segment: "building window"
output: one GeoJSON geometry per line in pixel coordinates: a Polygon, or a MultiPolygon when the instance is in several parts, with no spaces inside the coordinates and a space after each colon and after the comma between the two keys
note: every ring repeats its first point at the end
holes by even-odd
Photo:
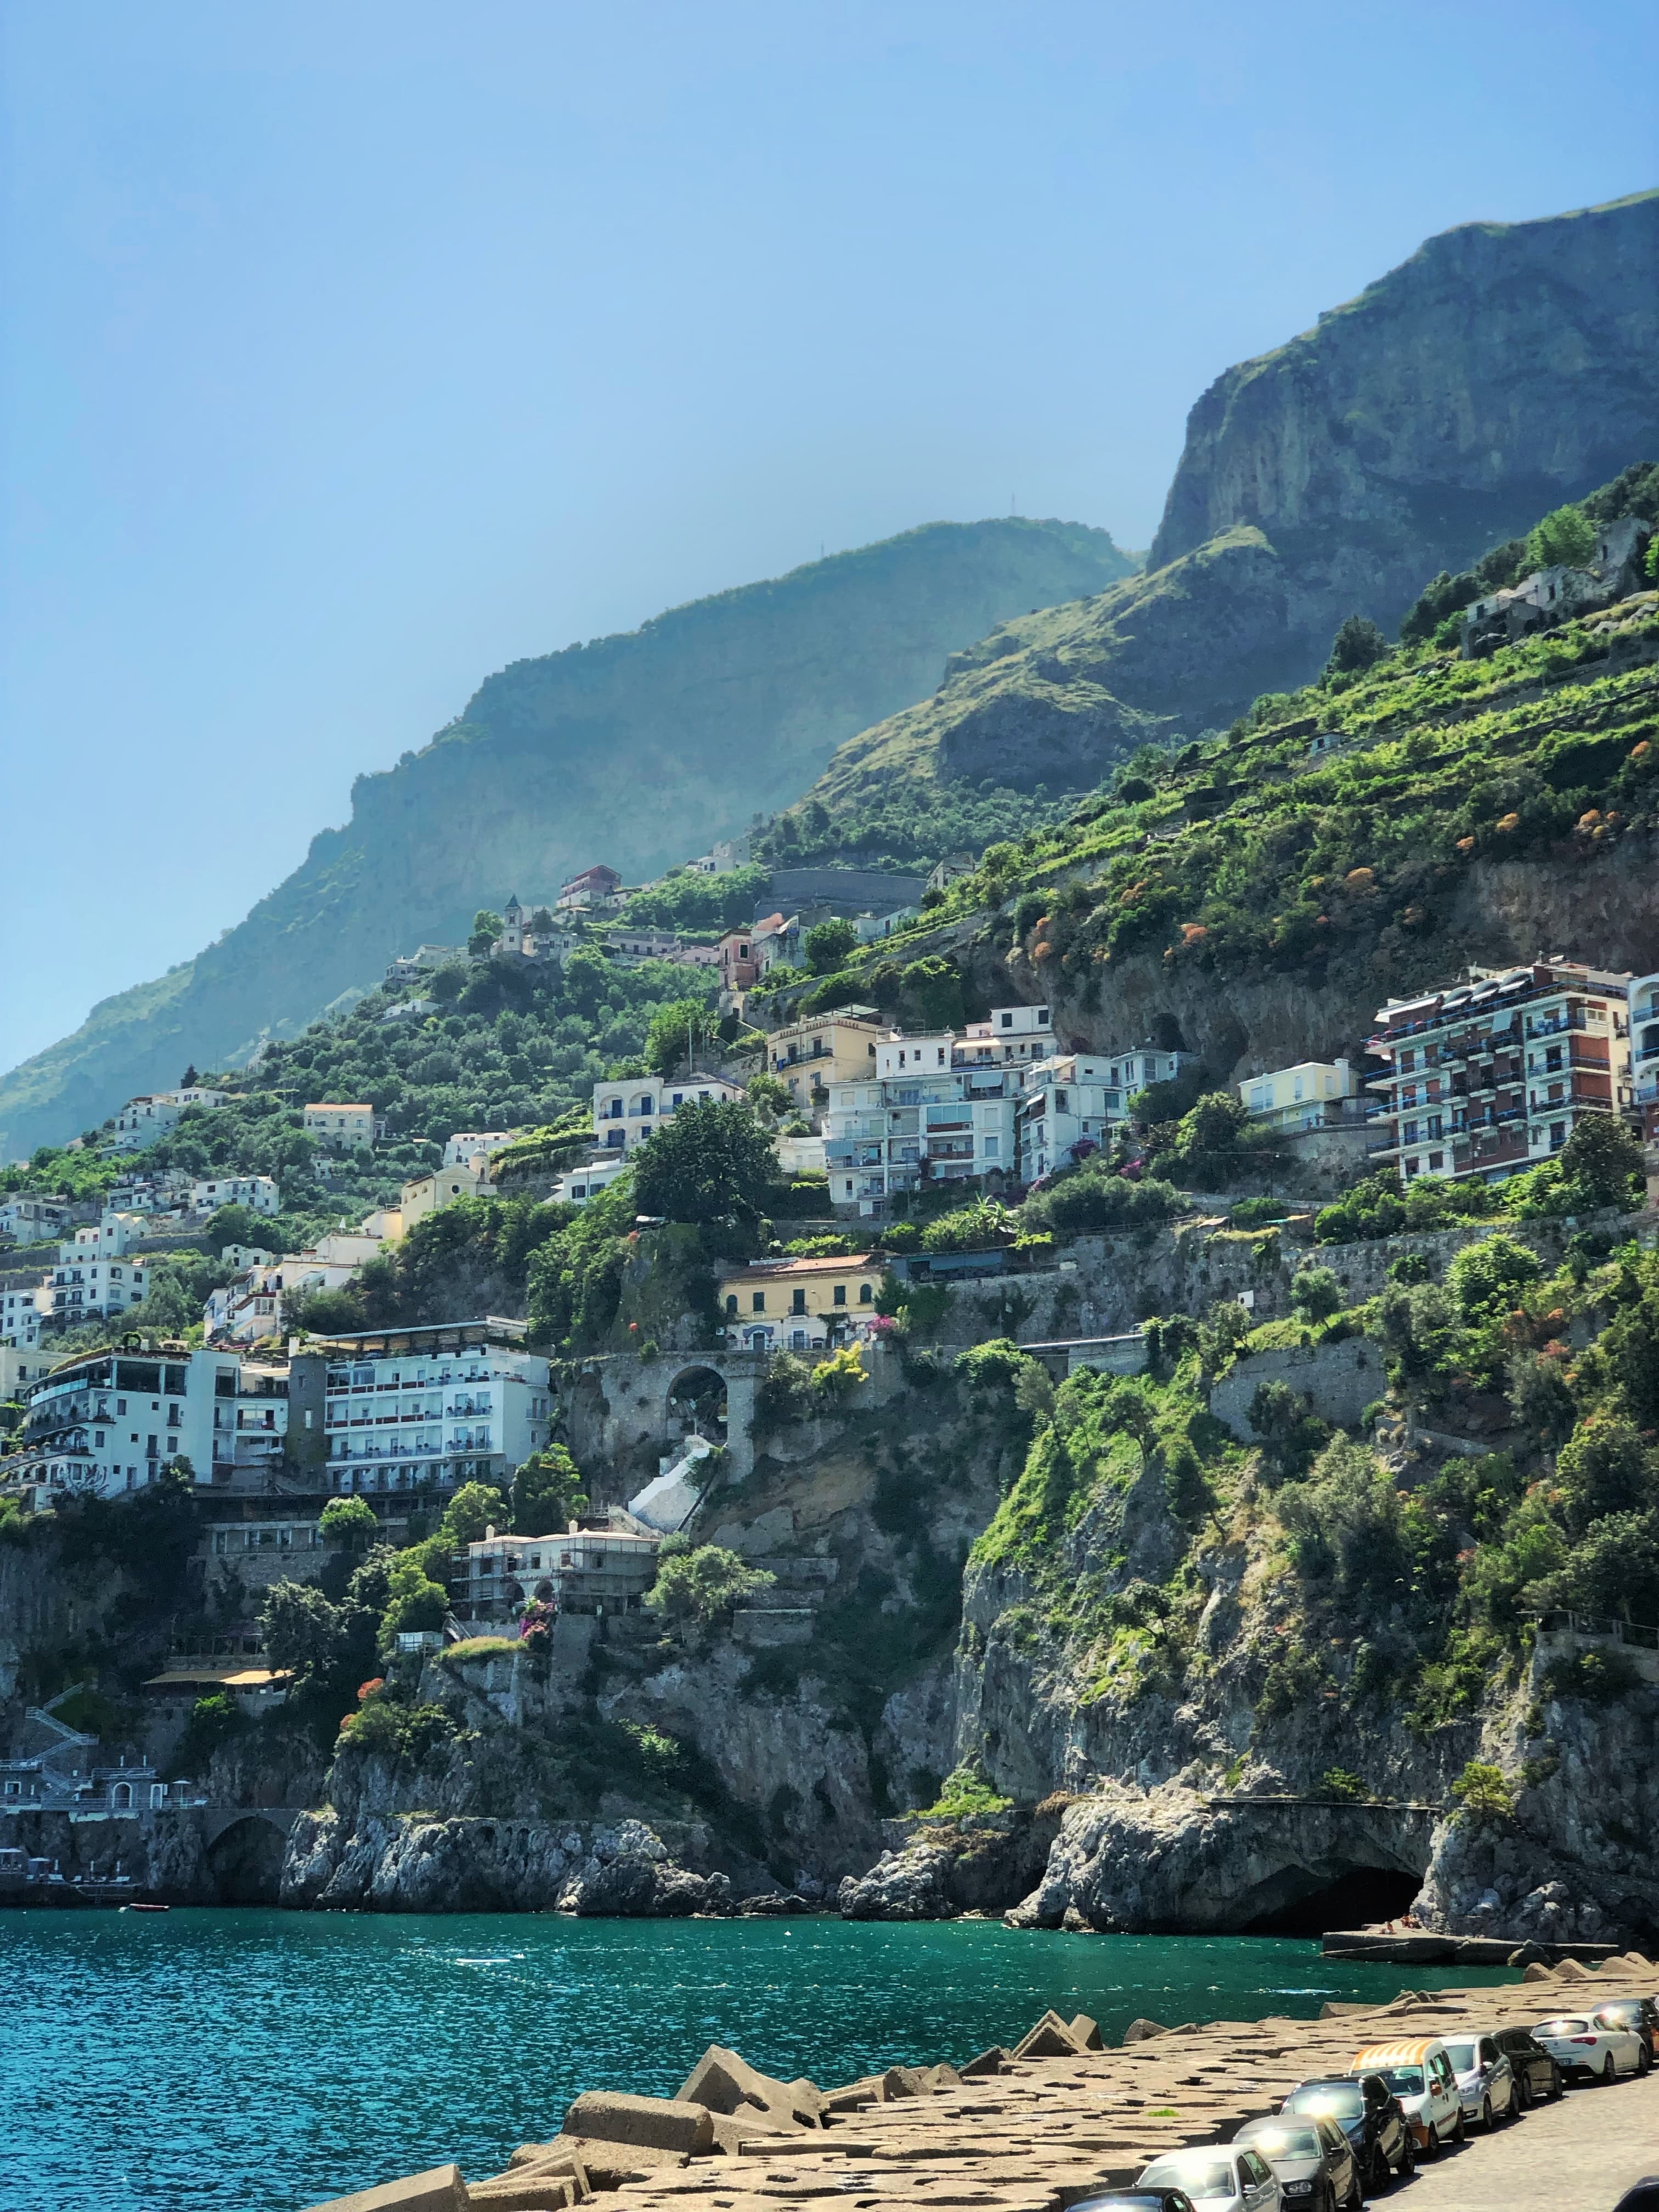
{"type": "Polygon", "coordinates": [[[729,1294],[726,1298],[726,1310],[730,1315],[736,1316],[738,1310],[738,1301],[736,1294],[729,1294]]]}
{"type": "Polygon", "coordinates": [[[793,1291],[791,1310],[793,1315],[805,1315],[806,1311],[805,1291],[804,1288],[797,1288],[793,1291]]]}
{"type": "Polygon", "coordinates": [[[867,1305],[873,1303],[873,1285],[867,1281],[861,1284],[860,1287],[860,1304],[867,1305]]]}
{"type": "Polygon", "coordinates": [[[765,1295],[763,1291],[758,1291],[752,1293],[751,1312],[760,1314],[765,1312],[765,1295]]]}
{"type": "Polygon", "coordinates": [[[837,1306],[844,1307],[848,1303],[846,1285],[838,1284],[834,1286],[833,1294],[833,1303],[837,1306]]]}

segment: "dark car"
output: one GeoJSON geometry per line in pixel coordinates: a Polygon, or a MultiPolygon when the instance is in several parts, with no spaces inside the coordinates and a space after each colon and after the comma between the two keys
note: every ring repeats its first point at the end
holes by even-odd
{"type": "Polygon", "coordinates": [[[1517,2027],[1492,2030],[1490,2038],[1509,2060],[1518,2087],[1520,2106],[1524,2111],[1538,2102],[1559,2100],[1563,2093],[1563,2077],[1557,2062],[1528,2030],[1517,2027]]]}
{"type": "Polygon", "coordinates": [[[1335,2122],[1345,2132],[1359,2166],[1366,2191],[1374,2193],[1387,2188],[1392,2174],[1410,2175],[1416,2167],[1416,2149],[1401,2106],[1380,2074],[1312,2077],[1298,2084],[1282,2102],[1279,2117],[1324,2115],[1335,2122]]]}
{"type": "Polygon", "coordinates": [[[1196,2212],[1190,2197],[1181,2188],[1139,2188],[1088,2197],[1072,2206],[1071,2212],[1196,2212]]]}
{"type": "Polygon", "coordinates": [[[1650,2057],[1659,2056],[1659,2005],[1651,1998],[1610,2000],[1596,2007],[1590,2016],[1595,2024],[1629,2028],[1646,2038],[1650,2057]]]}
{"type": "Polygon", "coordinates": [[[1365,2199],[1360,2164],[1345,2129],[1334,2118],[1322,2113],[1253,2119],[1235,2133],[1235,2144],[1248,2143],[1268,2160],[1280,2183],[1285,2202],[1309,2207],[1310,2212],[1360,2212],[1365,2199]]]}

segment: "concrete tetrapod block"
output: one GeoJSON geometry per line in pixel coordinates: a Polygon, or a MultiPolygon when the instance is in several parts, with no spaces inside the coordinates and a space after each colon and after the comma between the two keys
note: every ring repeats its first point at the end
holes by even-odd
{"type": "Polygon", "coordinates": [[[1003,2046],[990,2046],[969,2061],[958,2070],[964,2081],[1000,2074],[1008,2061],[1009,2054],[1003,2046]]]}
{"type": "Polygon", "coordinates": [[[458,2166],[451,2164],[354,2193],[310,2208],[310,2212],[466,2212],[469,2197],[458,2166]]]}
{"type": "Polygon", "coordinates": [[[781,2124],[815,2129],[821,2124],[825,2100],[815,2085],[804,2079],[787,2083],[761,2073],[734,2051],[712,2045],[705,2051],[678,2093],[678,2101],[702,2105],[715,2114],[740,2115],[746,2108],[774,2116],[781,2124]]]}
{"type": "Polygon", "coordinates": [[[1164,2025],[1144,2018],[1137,2018],[1130,2022],[1124,2031],[1122,2044],[1126,2046],[1165,2035],[1170,2032],[1164,2025]]]}
{"type": "Polygon", "coordinates": [[[1097,2022],[1088,2015],[1079,2013],[1069,2022],[1069,2032],[1080,2050],[1098,2051],[1104,2049],[1103,2039],[1097,2022]]]}
{"type": "Polygon", "coordinates": [[[573,2100],[565,2115],[563,2131],[566,2136],[690,2154],[706,2153],[713,2148],[712,2118],[703,2105],[611,2092],[584,2092],[573,2100]]]}
{"type": "Polygon", "coordinates": [[[1080,2054],[1082,2047],[1073,2035],[1069,2024],[1051,2009],[1045,2013],[1015,2048],[1012,2055],[1015,2058],[1074,2057],[1080,2054]]]}

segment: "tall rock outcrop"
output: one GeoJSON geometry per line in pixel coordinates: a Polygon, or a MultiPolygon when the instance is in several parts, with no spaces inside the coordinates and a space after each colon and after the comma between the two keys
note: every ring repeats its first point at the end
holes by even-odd
{"type": "Polygon", "coordinates": [[[0,1155],[12,1158],[99,1121],[127,1096],[175,1081],[186,1061],[220,1066],[250,1050],[262,1034],[292,1035],[345,994],[378,981],[391,954],[422,939],[456,942],[478,906],[516,889],[527,900],[550,896],[576,868],[603,859],[636,881],[744,829],[753,812],[784,806],[819,772],[839,742],[934,686],[947,655],[1014,613],[1096,592],[1133,568],[1105,532],[1064,523],[1005,519],[966,525],[939,524],[668,611],[632,632],[518,662],[485,680],[459,720],[392,769],[357,779],[349,823],[319,833],[303,865],[216,943],[166,976],[100,1003],[78,1030],[0,1079],[0,1155]]]}
{"type": "Polygon", "coordinates": [[[1659,191],[1588,210],[1522,224],[1470,223],[1429,239],[1412,258],[1284,347],[1225,371],[1196,404],[1148,568],[1157,569],[1240,524],[1261,528],[1310,591],[1322,592],[1336,617],[1357,609],[1390,626],[1432,571],[1453,567],[1607,478],[1650,447],[1659,426],[1659,191]]]}
{"type": "Polygon", "coordinates": [[[870,805],[896,781],[996,781],[1054,791],[1085,787],[1148,738],[1183,740],[1227,724],[1262,692],[1294,687],[1318,673],[1340,622],[1360,612],[1390,631],[1425,583],[1443,568],[1454,569],[1659,449],[1659,193],[1538,222],[1468,225],[1431,239],[1409,260],[1279,349],[1228,370],[1198,402],[1146,571],[1090,599],[1012,619],[951,660],[937,695],[848,740],[831,762],[813,794],[834,811],[870,805]]]}

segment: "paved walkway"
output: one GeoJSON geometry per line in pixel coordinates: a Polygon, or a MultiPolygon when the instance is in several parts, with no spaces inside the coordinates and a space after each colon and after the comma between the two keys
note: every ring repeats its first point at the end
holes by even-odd
{"type": "Polygon", "coordinates": [[[1536,2107],[1515,2124],[1499,2128],[1490,2139],[1476,2131],[1461,2149],[1420,2167],[1413,2182],[1396,2185],[1377,2204],[1394,2204],[1401,2212],[1610,2212],[1625,2190],[1645,2175],[1659,2174],[1659,2072],[1615,2087],[1570,2089],[1559,2102],[1536,2107]]]}

